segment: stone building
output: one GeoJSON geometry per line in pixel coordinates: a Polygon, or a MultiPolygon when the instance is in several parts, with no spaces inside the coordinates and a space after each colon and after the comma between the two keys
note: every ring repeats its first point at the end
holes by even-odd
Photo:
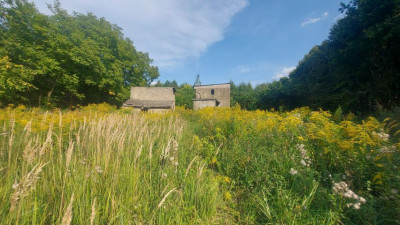
{"type": "Polygon", "coordinates": [[[146,111],[157,112],[161,112],[175,109],[175,88],[171,87],[131,87],[130,99],[123,103],[123,107],[132,107],[139,110],[146,111]]]}
{"type": "Polygon", "coordinates": [[[207,107],[230,107],[230,82],[225,84],[202,85],[195,85],[194,88],[196,93],[196,97],[193,101],[193,109],[195,110],[207,107]]]}

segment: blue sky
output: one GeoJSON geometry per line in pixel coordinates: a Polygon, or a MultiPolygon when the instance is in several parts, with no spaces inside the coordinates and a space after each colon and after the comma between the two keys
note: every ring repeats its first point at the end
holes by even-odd
{"type": "MultiPolygon", "coordinates": [[[[287,75],[313,46],[319,44],[328,37],[330,29],[340,15],[338,10],[341,2],[350,2],[348,0],[211,0],[87,0],[60,0],[62,7],[70,12],[74,11],[82,13],[92,12],[99,17],[103,17],[122,28],[125,36],[133,40],[135,46],[139,51],[149,52],[150,57],[154,59],[154,65],[159,67],[161,81],[175,80],[179,83],[193,83],[197,74],[200,74],[200,79],[203,84],[224,83],[232,80],[236,83],[243,82],[250,82],[254,85],[275,80],[287,75]]],[[[32,0],[41,11],[47,13],[46,0],[32,0]]]]}

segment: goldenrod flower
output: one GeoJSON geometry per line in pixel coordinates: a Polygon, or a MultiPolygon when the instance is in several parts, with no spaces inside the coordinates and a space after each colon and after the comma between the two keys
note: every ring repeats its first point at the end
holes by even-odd
{"type": "Polygon", "coordinates": [[[225,200],[230,201],[232,198],[231,194],[229,193],[231,192],[225,192],[224,197],[225,200]]]}
{"type": "Polygon", "coordinates": [[[231,181],[229,177],[225,176],[224,175],[223,180],[225,183],[230,183],[231,181]]]}

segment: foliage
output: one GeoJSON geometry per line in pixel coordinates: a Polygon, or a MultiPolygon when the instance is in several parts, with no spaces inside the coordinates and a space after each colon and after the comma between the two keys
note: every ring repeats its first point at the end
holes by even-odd
{"type": "Polygon", "coordinates": [[[223,217],[217,213],[217,209],[224,209],[224,201],[218,190],[218,180],[212,176],[212,171],[206,168],[204,160],[198,157],[199,153],[194,143],[192,131],[187,128],[187,123],[174,113],[158,114],[148,114],[134,112],[128,109],[118,110],[114,107],[106,104],[100,104],[63,112],[58,110],[46,111],[36,108],[28,109],[23,106],[13,108],[9,107],[0,110],[0,120],[2,124],[0,134],[0,200],[0,224],[160,224],[183,224],[212,223],[229,224],[233,222],[228,215],[223,217]]]}
{"type": "Polygon", "coordinates": [[[399,61],[400,55],[400,19],[399,15],[400,9],[400,0],[385,0],[381,1],[369,0],[353,0],[348,5],[342,4],[340,10],[345,16],[336,23],[331,29],[329,38],[320,45],[313,47],[306,56],[299,63],[296,69],[289,75],[289,79],[285,78],[263,86],[263,90],[259,96],[259,104],[261,109],[274,108],[284,106],[290,109],[303,106],[308,106],[314,109],[321,108],[333,111],[340,105],[345,112],[351,111],[366,115],[380,107],[391,109],[400,103],[400,85],[398,77],[400,70],[399,61]]]}
{"type": "MultiPolygon", "coordinates": [[[[0,97],[1,101],[0,104],[3,104],[11,102],[23,102],[27,101],[28,96],[20,94],[28,91],[32,89],[38,89],[30,83],[32,81],[34,74],[31,70],[24,68],[24,66],[15,64],[9,61],[9,58],[6,56],[0,59],[0,97]]],[[[0,105],[0,107],[3,106],[5,105],[0,105]]]]}
{"type": "Polygon", "coordinates": [[[152,85],[155,87],[172,87],[176,89],[175,96],[176,106],[181,106],[187,109],[192,109],[193,107],[193,101],[192,101],[195,97],[195,92],[192,86],[188,84],[184,83],[178,86],[178,84],[175,80],[171,81],[168,80],[163,83],[158,80],[156,84],[152,85]]]}
{"type": "Polygon", "coordinates": [[[177,106],[182,106],[186,108],[187,109],[193,109],[193,100],[195,97],[195,91],[191,85],[187,84],[183,84],[181,85],[180,85],[176,92],[176,96],[175,97],[177,106]]]}
{"type": "Polygon", "coordinates": [[[374,118],[370,117],[360,123],[353,122],[353,115],[341,115],[339,108],[335,116],[325,111],[312,111],[307,108],[301,108],[288,112],[279,113],[272,111],[245,111],[236,107],[231,109],[225,108],[208,108],[193,112],[192,118],[203,149],[202,156],[208,160],[209,166],[223,176],[229,177],[230,181],[229,191],[231,195],[232,207],[238,211],[237,222],[244,224],[392,224],[400,223],[399,193],[400,181],[398,176],[400,159],[399,143],[390,141],[386,128],[374,118]],[[345,186],[342,191],[338,190],[340,185],[345,186]]]}
{"type": "Polygon", "coordinates": [[[257,106],[256,105],[256,95],[252,86],[250,83],[243,83],[243,82],[238,85],[235,85],[232,81],[231,83],[231,106],[236,106],[234,105],[238,104],[244,109],[251,110],[255,110],[257,106]]]}
{"type": "Polygon", "coordinates": [[[373,112],[392,109],[400,104],[400,80],[398,76],[400,72],[399,60],[400,56],[400,4],[400,0],[386,0],[382,1],[366,0],[355,0],[346,5],[342,4],[340,10],[345,16],[337,21],[330,31],[329,38],[311,49],[298,64],[297,68],[286,77],[282,78],[278,81],[258,85],[253,89],[251,84],[241,83],[237,85],[231,82],[231,106],[238,104],[243,108],[248,110],[265,109],[288,110],[305,106],[315,109],[321,108],[334,112],[339,106],[344,113],[353,112],[366,117],[373,112]]]}
{"type": "Polygon", "coordinates": [[[197,111],[188,110],[178,107],[176,111],[162,114],[140,113],[104,104],[76,108],[68,111],[46,111],[36,108],[28,109],[24,106],[8,107],[1,110],[0,151],[0,224],[50,224],[64,222],[72,224],[101,224],[105,223],[140,224],[356,224],[400,224],[399,166],[400,158],[400,143],[387,134],[393,126],[389,120],[382,124],[372,117],[360,122],[353,121],[355,116],[342,114],[339,108],[334,115],[324,111],[312,111],[308,108],[301,108],[288,112],[262,111],[246,111],[237,106],[232,108],[207,108],[197,111]]]}
{"type": "Polygon", "coordinates": [[[0,56],[1,60],[0,77],[2,83],[0,99],[5,106],[9,103],[18,104],[22,103],[32,106],[60,106],[64,107],[73,105],[106,102],[118,105],[128,98],[130,86],[135,85],[148,85],[159,76],[157,67],[151,66],[152,61],[146,53],[138,52],[133,45],[132,41],[124,37],[119,27],[110,23],[103,18],[98,18],[90,13],[86,15],[77,13],[70,15],[62,8],[57,0],[51,7],[52,15],[48,16],[40,13],[33,4],[25,0],[11,0],[0,3],[0,56]],[[9,86],[3,87],[8,82],[9,86]]]}

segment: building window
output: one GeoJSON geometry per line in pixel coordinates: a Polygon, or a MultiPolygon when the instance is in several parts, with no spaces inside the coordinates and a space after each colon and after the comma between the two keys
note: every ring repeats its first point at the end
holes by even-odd
{"type": "Polygon", "coordinates": [[[211,95],[214,95],[214,89],[211,89],[211,95]]]}

